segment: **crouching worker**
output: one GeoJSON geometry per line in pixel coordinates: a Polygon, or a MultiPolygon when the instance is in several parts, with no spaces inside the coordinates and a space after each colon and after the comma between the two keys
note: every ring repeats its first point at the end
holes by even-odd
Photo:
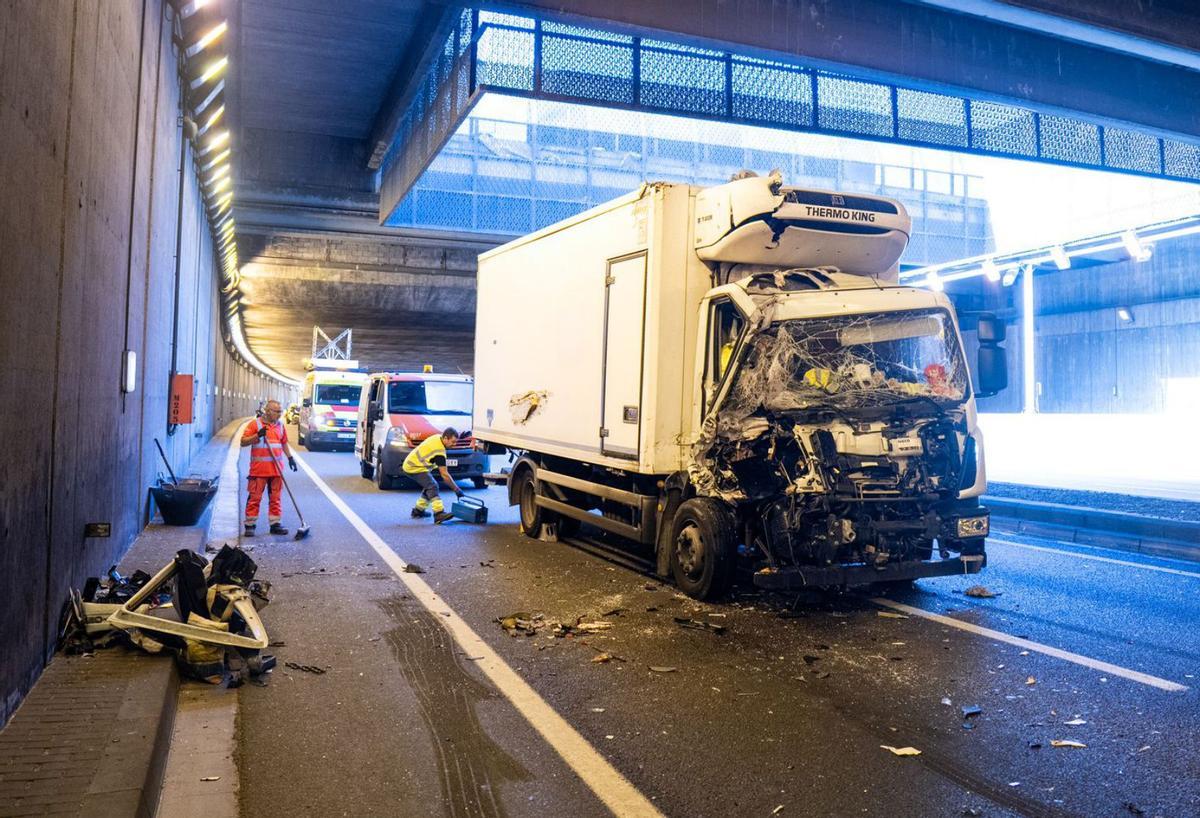
{"type": "Polygon", "coordinates": [[[248,423],[241,438],[241,447],[251,446],[247,501],[244,522],[244,536],[254,536],[264,490],[269,491],[269,508],[270,534],[287,535],[289,530],[282,526],[282,470],[285,464],[293,471],[297,471],[297,464],[290,451],[285,427],[280,421],[282,407],[278,401],[271,400],[266,403],[261,416],[248,423]]]}
{"type": "Polygon", "coordinates": [[[457,497],[462,497],[463,493],[451,476],[447,467],[447,447],[454,445],[458,438],[458,432],[452,428],[446,428],[441,434],[428,437],[412,450],[403,463],[403,471],[421,487],[422,492],[412,511],[412,518],[428,517],[431,505],[435,524],[440,524],[452,518],[451,514],[445,511],[433,473],[436,468],[441,478],[454,492],[457,497]]]}

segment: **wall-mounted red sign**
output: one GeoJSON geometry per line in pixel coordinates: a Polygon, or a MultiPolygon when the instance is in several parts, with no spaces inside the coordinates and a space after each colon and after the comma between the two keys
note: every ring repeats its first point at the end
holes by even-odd
{"type": "Polygon", "coordinates": [[[169,423],[175,425],[193,423],[193,388],[194,376],[190,374],[175,374],[172,379],[169,406],[169,423]]]}

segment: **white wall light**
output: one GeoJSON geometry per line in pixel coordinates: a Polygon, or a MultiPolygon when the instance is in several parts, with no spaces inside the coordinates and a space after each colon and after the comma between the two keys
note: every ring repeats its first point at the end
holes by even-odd
{"type": "Polygon", "coordinates": [[[1060,270],[1065,270],[1071,268],[1071,262],[1069,257],[1062,246],[1055,246],[1050,249],[1050,256],[1056,266],[1060,270]]]}

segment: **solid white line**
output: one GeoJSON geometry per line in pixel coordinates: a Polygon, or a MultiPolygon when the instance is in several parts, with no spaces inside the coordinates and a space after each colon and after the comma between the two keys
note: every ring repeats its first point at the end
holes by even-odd
{"type": "Polygon", "coordinates": [[[1080,553],[1063,549],[1020,543],[989,536],[988,543],[993,543],[1036,551],[1046,552],[1081,559],[1107,563],[1176,575],[1200,579],[1200,573],[1117,559],[1080,553]]]}
{"type": "Polygon", "coordinates": [[[884,607],[937,622],[944,625],[1017,646],[1030,651],[1037,652],[1113,675],[1171,692],[1187,691],[1189,687],[1157,677],[1011,635],[998,631],[978,626],[946,616],[883,598],[873,598],[873,602],[884,607]]]}
{"type": "Polygon", "coordinates": [[[558,753],[566,763],[616,816],[663,818],[661,812],[618,771],[535,691],[455,612],[417,575],[404,572],[406,563],[323,481],[300,455],[295,458],[316,485],[393,571],[417,600],[439,620],[467,655],[483,657],[474,662],[534,728],[558,753]]]}

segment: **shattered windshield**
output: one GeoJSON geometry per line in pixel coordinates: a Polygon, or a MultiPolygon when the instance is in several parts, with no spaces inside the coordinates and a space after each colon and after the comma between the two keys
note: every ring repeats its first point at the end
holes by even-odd
{"type": "Polygon", "coordinates": [[[944,310],[925,310],[790,320],[777,323],[753,337],[722,411],[744,416],[761,408],[782,412],[825,406],[841,410],[885,406],[910,400],[926,404],[932,401],[944,407],[962,402],[968,392],[968,375],[951,318],[944,310]]]}

